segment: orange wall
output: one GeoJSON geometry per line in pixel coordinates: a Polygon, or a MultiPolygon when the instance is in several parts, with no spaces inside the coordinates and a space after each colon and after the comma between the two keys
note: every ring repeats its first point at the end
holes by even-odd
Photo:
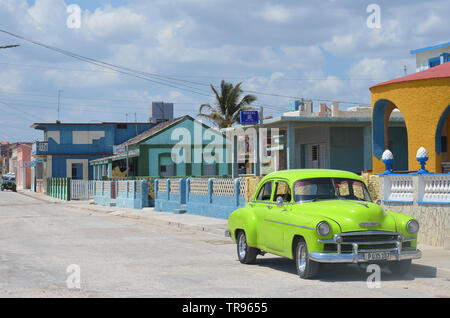
{"type": "MultiPolygon", "coordinates": [[[[409,170],[418,170],[420,166],[416,159],[417,150],[422,146],[426,148],[429,154],[429,160],[427,163],[427,169],[431,172],[442,172],[441,160],[441,156],[435,152],[435,136],[438,123],[444,111],[450,104],[450,78],[441,78],[439,79],[432,79],[395,83],[371,88],[372,98],[372,111],[376,102],[381,99],[386,99],[392,102],[401,112],[405,120],[408,137],[408,158],[409,170]]],[[[381,160],[373,156],[373,167],[374,173],[381,173],[385,170],[385,166],[381,160]]]]}

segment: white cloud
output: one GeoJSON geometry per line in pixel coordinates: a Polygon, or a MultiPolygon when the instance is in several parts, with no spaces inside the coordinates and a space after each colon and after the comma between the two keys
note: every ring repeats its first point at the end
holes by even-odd
{"type": "Polygon", "coordinates": [[[437,30],[445,24],[444,22],[436,13],[432,12],[427,19],[418,24],[416,29],[416,33],[420,35],[425,35],[437,30]]]}
{"type": "Polygon", "coordinates": [[[134,11],[124,7],[114,8],[108,5],[103,8],[98,8],[92,13],[86,10],[84,12],[82,16],[82,24],[81,29],[83,34],[87,39],[92,40],[107,39],[110,43],[121,42],[128,42],[134,38],[141,36],[146,31],[146,17],[143,15],[134,11]]]}
{"type": "Polygon", "coordinates": [[[20,90],[20,88],[23,82],[23,78],[22,74],[18,71],[14,70],[9,70],[5,71],[0,71],[0,92],[5,93],[14,93],[20,90]]]}
{"type": "MultiPolygon", "coordinates": [[[[217,85],[222,78],[235,83],[243,80],[245,89],[282,95],[344,100],[370,101],[369,87],[378,82],[403,75],[403,65],[407,65],[411,73],[414,69],[414,57],[409,54],[409,50],[447,41],[448,37],[450,7],[442,0],[410,2],[405,0],[391,1],[380,0],[381,14],[381,29],[369,29],[366,24],[367,13],[364,6],[351,1],[309,1],[287,0],[278,3],[258,0],[183,0],[135,0],[119,6],[109,6],[110,0],[101,0],[97,9],[83,9],[81,29],[69,29],[66,25],[68,2],[63,0],[37,0],[32,7],[24,0],[0,0],[0,19],[2,27],[29,38],[100,60],[142,71],[166,75],[179,75],[183,79],[217,85]]],[[[114,73],[70,71],[53,68],[104,70],[39,47],[0,34],[0,43],[21,43],[21,48],[1,52],[2,62],[0,74],[0,91],[17,92],[24,91],[52,95],[60,88],[67,94],[84,98],[107,98],[136,100],[125,105],[128,111],[150,104],[152,100],[174,101],[177,114],[196,114],[200,103],[208,102],[209,98],[186,91],[114,73]],[[26,68],[27,64],[41,65],[41,68],[26,68]]],[[[259,103],[284,106],[291,103],[292,99],[272,96],[258,95],[259,103]]],[[[91,114],[97,119],[113,119],[115,115],[108,113],[108,107],[113,105],[106,103],[98,108],[106,112],[91,114]]],[[[85,120],[87,116],[73,111],[72,120],[85,120]]],[[[185,83],[205,91],[210,91],[209,87],[185,83]]],[[[45,104],[44,98],[35,98],[36,104],[45,104]]],[[[125,115],[119,114],[116,120],[123,120],[125,115]]]]}
{"type": "Polygon", "coordinates": [[[290,21],[292,17],[291,11],[288,9],[282,6],[278,5],[266,5],[262,12],[258,12],[260,13],[256,14],[265,20],[270,22],[281,23],[285,23],[290,21]]]}

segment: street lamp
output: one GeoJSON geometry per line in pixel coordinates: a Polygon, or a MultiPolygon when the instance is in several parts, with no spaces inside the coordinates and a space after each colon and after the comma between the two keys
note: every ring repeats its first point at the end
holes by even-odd
{"type": "Polygon", "coordinates": [[[0,46],[0,49],[5,49],[18,47],[21,45],[9,45],[5,46],[0,46]]]}

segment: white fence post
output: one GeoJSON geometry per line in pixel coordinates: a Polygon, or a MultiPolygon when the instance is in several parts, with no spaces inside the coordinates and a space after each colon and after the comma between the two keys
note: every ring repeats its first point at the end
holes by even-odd
{"type": "Polygon", "coordinates": [[[89,200],[93,198],[94,194],[95,181],[91,180],[92,181],[80,180],[71,180],[71,200],[89,200]]]}

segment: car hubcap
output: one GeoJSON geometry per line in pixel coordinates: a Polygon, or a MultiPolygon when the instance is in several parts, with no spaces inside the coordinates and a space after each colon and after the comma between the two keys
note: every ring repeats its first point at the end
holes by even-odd
{"type": "Polygon", "coordinates": [[[242,259],[244,259],[246,255],[247,246],[246,241],[245,235],[243,234],[240,236],[238,248],[239,256],[242,259]]]}
{"type": "Polygon", "coordinates": [[[304,245],[300,245],[297,252],[297,266],[299,270],[299,271],[304,272],[306,267],[306,251],[304,245]]]}

